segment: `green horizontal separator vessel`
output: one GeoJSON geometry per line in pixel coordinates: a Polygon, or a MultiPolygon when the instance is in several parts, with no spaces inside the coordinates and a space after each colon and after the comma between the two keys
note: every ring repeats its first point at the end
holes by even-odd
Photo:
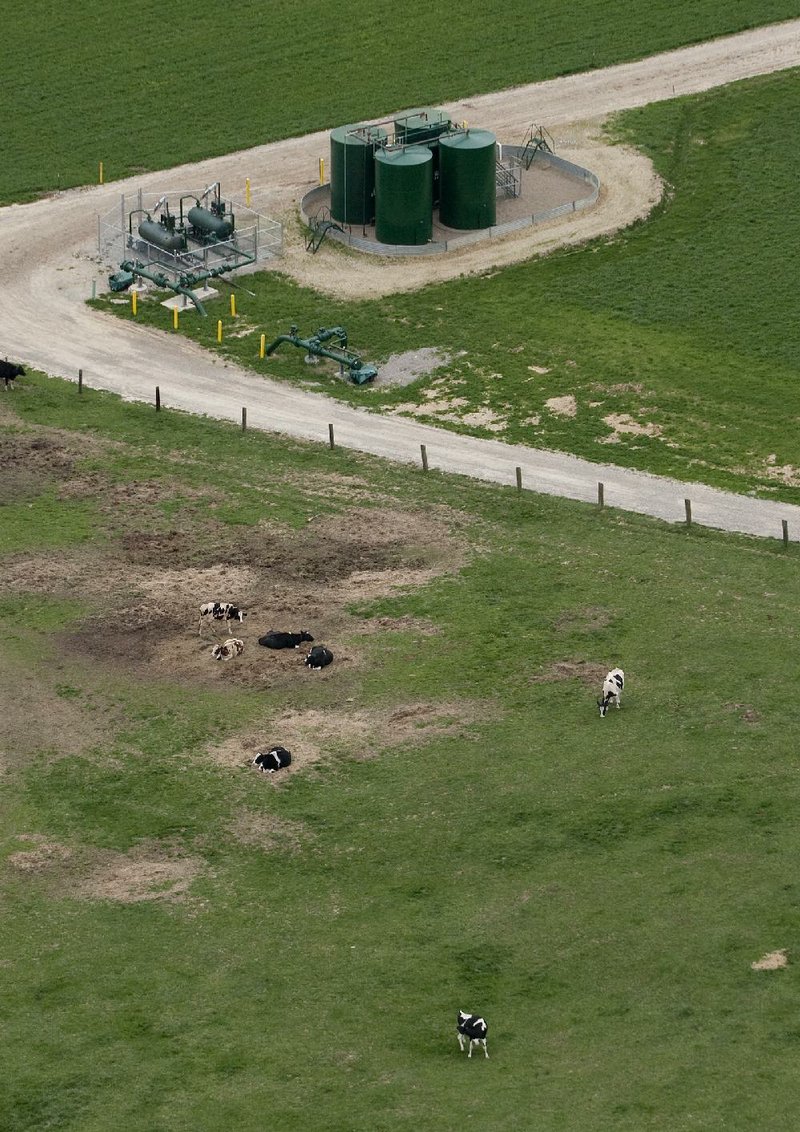
{"type": "Polygon", "coordinates": [[[355,124],[335,128],[330,135],[331,159],[331,217],[341,223],[367,225],[375,220],[375,183],[374,162],[376,146],[387,137],[387,131],[382,127],[355,124]]]}
{"type": "Polygon", "coordinates": [[[397,149],[378,150],[375,156],[376,239],[382,243],[397,245],[416,245],[428,243],[432,234],[432,196],[433,164],[431,150],[423,146],[410,146],[397,149]]]}
{"type": "Polygon", "coordinates": [[[439,220],[442,224],[455,229],[468,230],[488,228],[496,224],[496,137],[489,131],[475,129],[442,137],[439,142],[440,200],[439,220]]]}
{"type": "Polygon", "coordinates": [[[410,145],[429,144],[433,157],[433,206],[437,206],[439,199],[439,161],[438,140],[441,135],[447,132],[451,124],[450,119],[441,109],[426,108],[411,111],[394,119],[396,142],[410,145]]]}
{"type": "Polygon", "coordinates": [[[187,247],[187,239],[184,232],[171,230],[158,222],[148,218],[138,225],[138,232],[142,239],[165,251],[185,251],[187,247]]]}

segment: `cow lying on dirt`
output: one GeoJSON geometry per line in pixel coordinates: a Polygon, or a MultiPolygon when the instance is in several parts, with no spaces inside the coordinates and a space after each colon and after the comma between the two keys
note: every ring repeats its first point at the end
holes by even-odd
{"type": "Polygon", "coordinates": [[[227,660],[238,656],[242,654],[244,647],[244,643],[241,639],[235,638],[228,638],[222,643],[215,645],[211,650],[213,658],[217,660],[227,660]]]}
{"type": "Polygon", "coordinates": [[[278,770],[290,765],[292,760],[290,751],[281,746],[276,746],[265,752],[258,753],[253,760],[253,766],[257,769],[265,773],[273,773],[278,770]]]}
{"type": "Polygon", "coordinates": [[[263,646],[271,649],[298,648],[303,642],[313,642],[314,638],[307,630],[302,630],[296,633],[271,630],[259,639],[258,643],[263,646]]]}

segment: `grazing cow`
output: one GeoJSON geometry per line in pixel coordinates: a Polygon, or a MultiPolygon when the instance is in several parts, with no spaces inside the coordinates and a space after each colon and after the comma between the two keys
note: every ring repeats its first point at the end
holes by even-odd
{"type": "Polygon", "coordinates": [[[252,765],[262,772],[271,774],[290,765],[292,760],[291,754],[288,750],[281,746],[275,746],[268,751],[259,753],[255,757],[252,765]]]}
{"type": "Polygon", "coordinates": [[[233,621],[242,622],[247,614],[242,610],[230,602],[208,602],[201,606],[198,632],[202,633],[202,625],[222,621],[226,623],[233,621]]]}
{"type": "Polygon", "coordinates": [[[333,654],[330,650],[323,646],[314,646],[309,652],[306,657],[304,663],[312,670],[318,671],[331,663],[334,658],[333,654]]]}
{"type": "Polygon", "coordinates": [[[0,375],[4,381],[4,390],[14,389],[14,382],[17,377],[26,375],[26,371],[23,366],[5,361],[0,360],[0,375]]]}
{"type": "Polygon", "coordinates": [[[258,643],[263,646],[271,649],[298,648],[304,642],[313,642],[314,638],[306,629],[295,633],[271,630],[259,639],[258,643]]]}
{"type": "Polygon", "coordinates": [[[217,660],[226,660],[241,655],[244,648],[244,643],[241,639],[235,638],[228,638],[223,643],[215,645],[211,650],[213,658],[217,660]]]}
{"type": "Polygon", "coordinates": [[[619,710],[621,694],[624,686],[624,673],[619,667],[610,671],[605,678],[602,691],[602,698],[597,700],[601,717],[605,716],[612,703],[616,703],[616,706],[619,710]]]}
{"type": "Polygon", "coordinates": [[[468,1038],[469,1044],[468,1056],[472,1058],[472,1045],[483,1045],[486,1058],[488,1058],[487,1040],[488,1026],[484,1018],[459,1010],[457,1020],[457,1035],[461,1052],[464,1048],[464,1038],[468,1038]]]}

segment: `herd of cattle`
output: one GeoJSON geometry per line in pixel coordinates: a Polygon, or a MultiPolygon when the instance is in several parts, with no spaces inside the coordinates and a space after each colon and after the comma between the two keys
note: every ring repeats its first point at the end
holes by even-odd
{"type": "MultiPolygon", "coordinates": [[[[233,622],[243,622],[246,612],[231,602],[207,602],[201,606],[198,631],[201,635],[205,625],[223,622],[226,627],[233,622]]],[[[314,638],[306,629],[296,633],[271,630],[257,640],[260,645],[273,649],[298,648],[305,642],[313,642],[314,638]]],[[[217,660],[229,660],[241,655],[244,649],[244,642],[239,638],[231,637],[211,648],[212,657],[217,660]]],[[[311,671],[318,671],[327,666],[333,661],[334,655],[327,647],[314,644],[305,657],[304,663],[311,671]]]]}
{"type": "MultiPolygon", "coordinates": [[[[485,1057],[489,1058],[487,1046],[488,1025],[483,1017],[459,1010],[457,1018],[457,1034],[460,1050],[464,1051],[466,1039],[468,1043],[468,1058],[472,1056],[472,1045],[483,1046],[485,1057]]],[[[201,606],[198,632],[202,634],[203,626],[223,622],[225,629],[235,622],[242,623],[247,613],[231,602],[207,602],[201,606]]],[[[311,643],[315,640],[308,631],[290,632],[271,630],[257,640],[259,645],[273,649],[298,648],[305,643],[311,643]]],[[[615,704],[618,709],[624,684],[624,672],[616,667],[606,675],[602,689],[602,696],[597,701],[601,717],[605,716],[610,706],[615,704]]],[[[260,772],[272,774],[290,765],[292,760],[291,752],[279,745],[256,754],[251,764],[260,772]]],[[[214,660],[229,660],[240,656],[244,650],[244,641],[237,637],[230,637],[212,647],[211,653],[214,660]]],[[[318,671],[330,664],[335,657],[327,647],[313,644],[303,662],[311,671],[318,671]]],[[[0,360],[0,374],[6,390],[13,389],[15,379],[26,374],[23,366],[0,360]]]]}
{"type": "MultiPolygon", "coordinates": [[[[231,602],[207,602],[201,606],[197,633],[202,634],[204,624],[213,626],[218,622],[222,622],[226,628],[232,623],[242,623],[247,613],[231,602]]],[[[271,630],[257,640],[260,645],[273,649],[298,648],[305,643],[314,641],[314,637],[306,630],[291,632],[271,630]]],[[[282,746],[276,746],[267,751],[257,753],[251,764],[261,772],[272,774],[290,765],[292,760],[291,753],[282,746]]],[[[230,637],[212,647],[211,654],[215,660],[228,660],[240,656],[244,650],[244,642],[241,638],[230,637]]],[[[326,667],[334,660],[333,653],[326,646],[312,645],[304,660],[304,665],[314,672],[326,667]]]]}

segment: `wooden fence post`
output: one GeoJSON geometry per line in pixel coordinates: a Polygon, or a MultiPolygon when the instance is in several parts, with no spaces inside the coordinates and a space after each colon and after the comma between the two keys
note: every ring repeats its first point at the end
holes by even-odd
{"type": "Polygon", "coordinates": [[[81,367],[78,372],[78,393],[82,395],[83,387],[83,371],[81,367]]]}
{"type": "Polygon", "coordinates": [[[421,444],[420,447],[421,450],[422,468],[424,472],[428,472],[428,462],[426,446],[425,444],[421,444]]]}
{"type": "Polygon", "coordinates": [[[156,385],[155,392],[155,407],[156,411],[160,411],[161,406],[160,391],[160,387],[156,385]]]}
{"type": "Polygon", "coordinates": [[[597,498],[598,506],[601,510],[604,506],[604,484],[598,481],[597,488],[597,498]]]}
{"type": "Polygon", "coordinates": [[[241,426],[242,432],[245,432],[247,427],[247,411],[246,407],[242,407],[241,414],[241,426]]]}
{"type": "Polygon", "coordinates": [[[334,427],[333,423],[329,423],[328,427],[329,433],[329,446],[332,451],[335,445],[334,436],[334,427]]]}
{"type": "Polygon", "coordinates": [[[517,491],[520,492],[522,491],[522,468],[518,465],[515,470],[516,472],[516,481],[517,491]]]}
{"type": "Polygon", "coordinates": [[[687,527],[690,527],[692,523],[692,517],[691,500],[687,498],[684,501],[685,505],[686,523],[687,527]]]}
{"type": "Polygon", "coordinates": [[[782,530],[783,544],[785,549],[788,549],[789,544],[788,523],[787,519],[782,519],[782,530]]]}

